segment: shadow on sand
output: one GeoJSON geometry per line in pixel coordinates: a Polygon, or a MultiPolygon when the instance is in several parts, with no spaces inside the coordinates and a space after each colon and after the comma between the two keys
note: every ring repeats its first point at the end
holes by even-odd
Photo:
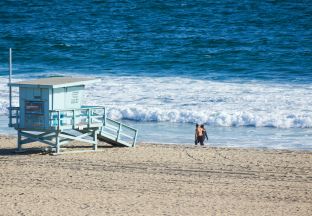
{"type": "MultiPolygon", "coordinates": [[[[22,155],[41,154],[49,154],[54,153],[50,150],[49,150],[45,147],[33,147],[31,148],[26,148],[21,151],[18,151],[14,148],[1,148],[0,151],[0,157],[3,156],[13,156],[22,155]]],[[[90,148],[86,148],[86,146],[69,146],[61,148],[64,149],[69,153],[70,151],[85,150],[90,150],[90,148]]],[[[113,148],[123,148],[118,146],[105,145],[101,146],[98,146],[98,150],[108,149],[113,148]]],[[[1,161],[1,157],[0,159],[1,161]]]]}

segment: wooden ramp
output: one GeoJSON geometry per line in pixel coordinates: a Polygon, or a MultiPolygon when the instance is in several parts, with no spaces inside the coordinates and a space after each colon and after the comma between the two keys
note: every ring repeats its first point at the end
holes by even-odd
{"type": "Polygon", "coordinates": [[[103,125],[98,135],[97,136],[98,140],[100,140],[115,146],[126,147],[134,147],[136,142],[137,136],[137,130],[133,128],[121,123],[117,121],[115,121],[109,118],[105,118],[103,125]]]}

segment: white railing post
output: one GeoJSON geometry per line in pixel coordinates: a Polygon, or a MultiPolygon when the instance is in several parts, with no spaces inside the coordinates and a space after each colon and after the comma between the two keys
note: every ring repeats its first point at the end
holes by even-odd
{"type": "Polygon", "coordinates": [[[72,125],[73,123],[73,130],[75,128],[76,122],[76,113],[74,108],[72,115],[73,113],[73,120],[72,125]]]}
{"type": "Polygon", "coordinates": [[[119,123],[119,127],[117,133],[116,141],[118,141],[120,137],[120,134],[122,125],[123,124],[119,123]]]}
{"type": "Polygon", "coordinates": [[[92,109],[88,108],[88,129],[90,127],[91,123],[91,110],[92,109]]]}
{"type": "Polygon", "coordinates": [[[19,124],[20,118],[19,120],[20,115],[19,117],[20,113],[19,115],[19,109],[17,109],[15,110],[16,116],[16,122],[17,128],[19,128],[19,124]]]}
{"type": "Polygon", "coordinates": [[[58,125],[57,129],[60,130],[60,122],[61,124],[60,115],[60,111],[57,111],[57,115],[58,117],[57,122],[58,120],[58,125]]]}
{"type": "Polygon", "coordinates": [[[106,126],[106,108],[104,107],[103,121],[103,125],[106,126]]]}
{"type": "Polygon", "coordinates": [[[132,146],[134,147],[137,139],[137,130],[135,130],[135,134],[132,146]]]}

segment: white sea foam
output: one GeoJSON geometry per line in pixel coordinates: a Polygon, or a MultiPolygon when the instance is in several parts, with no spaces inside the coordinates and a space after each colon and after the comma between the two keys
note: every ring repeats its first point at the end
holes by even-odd
{"type": "MultiPolygon", "coordinates": [[[[128,119],[138,121],[158,121],[204,123],[210,125],[232,127],[244,126],[263,127],[292,128],[312,128],[312,87],[308,85],[274,84],[262,83],[231,83],[171,77],[105,76],[101,76],[102,82],[87,87],[85,98],[85,104],[92,105],[102,105],[108,107],[108,114],[111,118],[118,119],[128,119]]],[[[7,78],[0,76],[0,115],[7,114],[8,98],[7,78]]],[[[13,104],[17,105],[17,90],[14,88],[14,94],[13,104]]],[[[25,77],[17,77],[20,79],[25,79],[25,77]]]]}

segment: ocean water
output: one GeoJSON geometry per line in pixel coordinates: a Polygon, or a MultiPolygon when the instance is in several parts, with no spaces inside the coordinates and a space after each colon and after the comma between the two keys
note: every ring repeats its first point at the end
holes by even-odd
{"type": "MultiPolygon", "coordinates": [[[[98,77],[103,81],[87,87],[85,103],[106,106],[109,111],[109,117],[124,121],[140,130],[139,135],[139,142],[152,142],[193,144],[194,123],[204,123],[209,131],[209,145],[226,146],[298,149],[312,149],[312,1],[306,1],[195,1],[85,1],[19,1],[0,1],[0,123],[0,132],[6,132],[5,119],[8,104],[7,73],[8,48],[13,47],[13,67],[14,81],[59,75],[98,77]]],[[[17,105],[17,89],[14,89],[13,103],[17,105]]]]}

